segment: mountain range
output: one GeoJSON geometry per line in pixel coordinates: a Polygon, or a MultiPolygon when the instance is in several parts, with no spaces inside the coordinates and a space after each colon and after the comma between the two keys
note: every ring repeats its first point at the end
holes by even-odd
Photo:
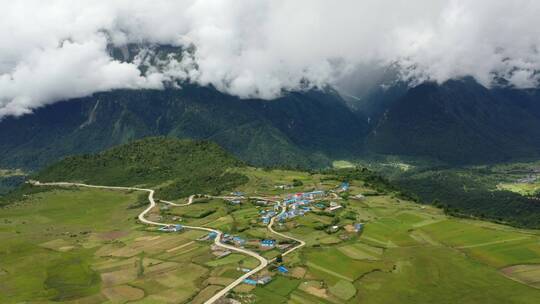
{"type": "Polygon", "coordinates": [[[540,156],[540,95],[538,90],[520,90],[508,88],[487,88],[470,79],[451,80],[443,84],[425,83],[412,87],[404,83],[394,82],[390,85],[374,84],[364,91],[364,95],[351,98],[331,88],[301,92],[288,92],[276,100],[241,99],[222,93],[211,87],[184,85],[181,89],[151,90],[121,90],[98,93],[88,97],[64,101],[38,109],[32,114],[19,117],[7,117],[0,121],[0,167],[11,168],[37,169],[69,155],[98,152],[110,147],[148,136],[165,136],[209,140],[217,143],[247,163],[260,166],[326,167],[335,159],[354,159],[387,154],[427,158],[455,165],[478,164],[536,157],[540,156]]]}

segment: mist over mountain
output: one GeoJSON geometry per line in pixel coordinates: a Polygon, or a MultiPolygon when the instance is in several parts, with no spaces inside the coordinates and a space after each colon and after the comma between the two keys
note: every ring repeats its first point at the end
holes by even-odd
{"type": "Polygon", "coordinates": [[[133,91],[125,90],[96,94],[90,97],[59,103],[39,109],[32,115],[6,118],[0,122],[0,166],[11,167],[37,168],[68,155],[100,151],[109,147],[147,136],[163,135],[184,138],[208,139],[216,142],[249,163],[259,165],[283,165],[309,167],[327,166],[331,157],[345,157],[362,150],[362,142],[367,130],[365,122],[348,109],[341,98],[334,92],[313,91],[302,93],[291,93],[274,101],[246,100],[223,94],[214,89],[195,86],[186,87],[182,89],[133,91]]]}
{"type": "Polygon", "coordinates": [[[211,87],[185,86],[181,89],[153,90],[119,90],[54,104],[37,110],[34,114],[20,117],[7,117],[0,122],[0,166],[36,169],[68,155],[101,151],[109,147],[144,137],[162,135],[183,138],[205,139],[214,141],[248,163],[268,166],[281,165],[307,167],[326,167],[335,159],[355,159],[385,154],[429,158],[452,164],[481,164],[536,157],[540,154],[540,96],[537,90],[488,89],[469,78],[447,82],[443,84],[425,83],[411,88],[400,81],[389,87],[373,86],[360,100],[346,101],[335,90],[314,90],[306,92],[291,92],[281,98],[269,101],[239,98],[222,93],[211,87]]]}
{"type": "Polygon", "coordinates": [[[22,0],[2,2],[2,9],[6,13],[0,22],[0,42],[6,47],[0,48],[0,117],[27,114],[45,105],[92,95],[93,93],[121,89],[163,89],[178,82],[214,87],[220,92],[242,98],[275,99],[289,92],[334,86],[369,65],[376,69],[394,66],[400,79],[415,85],[428,81],[441,84],[448,80],[470,76],[486,87],[491,87],[502,79],[510,86],[518,88],[533,88],[538,85],[540,24],[538,17],[540,6],[537,1],[468,1],[462,0],[380,1],[341,1],[337,4],[326,1],[215,1],[195,0],[184,1],[148,0],[135,1],[121,0],[74,1],[64,0],[43,1],[22,0]],[[146,60],[154,45],[172,45],[171,52],[151,62],[146,60]],[[136,54],[111,54],[111,47],[126,51],[133,44],[141,46],[136,54]]]}

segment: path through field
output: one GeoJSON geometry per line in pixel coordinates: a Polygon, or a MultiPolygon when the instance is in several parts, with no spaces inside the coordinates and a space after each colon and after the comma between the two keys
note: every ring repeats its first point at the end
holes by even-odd
{"type": "MultiPolygon", "coordinates": [[[[217,246],[248,255],[257,259],[260,263],[257,267],[246,273],[240,277],[210,298],[203,304],[213,304],[222,297],[245,280],[263,269],[271,262],[276,259],[269,261],[255,252],[245,249],[221,243],[222,232],[218,230],[205,227],[189,226],[182,226],[187,229],[206,231],[217,233],[214,242],[217,246]]],[[[154,196],[155,191],[151,189],[131,187],[106,186],[96,185],[91,185],[80,183],[60,182],[42,183],[38,181],[31,181],[30,183],[35,186],[49,186],[72,187],[81,187],[116,190],[141,191],[148,192],[149,206],[138,215],[138,219],[143,223],[150,225],[160,226],[164,227],[172,224],[150,221],[145,218],[146,214],[152,210],[157,205],[154,196]]],[[[284,256],[304,246],[305,242],[301,240],[297,239],[275,231],[272,228],[276,215],[271,220],[267,227],[271,232],[282,237],[293,240],[300,243],[300,244],[287,251],[282,255],[284,256]]],[[[193,204],[194,195],[190,195],[187,203],[182,204],[178,204],[167,201],[159,200],[160,202],[174,206],[187,206],[193,204]]],[[[286,211],[286,207],[282,205],[282,213],[286,211]]]]}

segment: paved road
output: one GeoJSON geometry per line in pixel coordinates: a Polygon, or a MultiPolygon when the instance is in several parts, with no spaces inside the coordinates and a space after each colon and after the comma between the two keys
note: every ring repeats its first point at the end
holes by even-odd
{"type": "MultiPolygon", "coordinates": [[[[294,247],[282,254],[282,256],[284,256],[304,246],[305,246],[306,243],[302,240],[289,236],[279,232],[277,232],[273,229],[273,225],[275,221],[276,217],[277,218],[286,211],[286,206],[283,206],[279,205],[283,208],[280,214],[271,218],[269,225],[267,227],[271,232],[284,238],[288,239],[293,240],[299,243],[298,245],[294,247]]],[[[272,261],[275,260],[274,258],[272,261]]]]}
{"type": "MultiPolygon", "coordinates": [[[[204,227],[182,225],[184,228],[189,229],[213,232],[217,234],[214,242],[217,246],[248,255],[257,259],[260,263],[257,267],[243,275],[210,298],[204,304],[212,304],[225,295],[231,290],[243,282],[243,280],[255,274],[265,268],[270,261],[256,253],[249,250],[221,243],[222,231],[204,227]]],[[[144,191],[148,193],[149,206],[138,215],[138,219],[143,223],[150,225],[163,226],[172,225],[170,224],[151,221],[146,219],[146,214],[152,210],[156,205],[154,197],[155,190],[151,189],[131,187],[105,186],[95,185],[91,185],[80,183],[58,182],[44,183],[37,181],[30,181],[30,183],[36,186],[54,186],[77,187],[82,187],[104,189],[121,190],[144,191]]],[[[272,227],[277,216],[273,216],[267,227],[271,232],[285,238],[294,240],[301,243],[283,254],[284,256],[297,249],[305,245],[304,241],[294,238],[278,232],[274,231],[272,227]]],[[[187,203],[182,204],[178,204],[162,200],[158,201],[175,206],[187,206],[193,203],[194,195],[190,195],[187,203]]],[[[286,211],[286,207],[282,205],[282,210],[281,214],[286,211]]],[[[273,200],[267,198],[257,197],[253,198],[260,199],[273,200]]]]}

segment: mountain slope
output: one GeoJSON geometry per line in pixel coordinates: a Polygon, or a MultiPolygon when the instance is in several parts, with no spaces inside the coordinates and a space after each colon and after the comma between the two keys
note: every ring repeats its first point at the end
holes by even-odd
{"type": "Polygon", "coordinates": [[[90,97],[58,103],[38,110],[34,114],[16,118],[9,117],[0,122],[0,167],[19,167],[35,169],[68,155],[97,152],[142,137],[163,135],[182,138],[207,139],[214,141],[244,160],[255,165],[284,165],[310,167],[328,165],[328,157],[349,155],[359,149],[366,129],[356,116],[348,110],[338,95],[319,91],[300,93],[291,93],[275,101],[243,100],[219,93],[216,89],[187,86],[181,90],[147,91],[117,91],[96,94],[90,97]]]}
{"type": "Polygon", "coordinates": [[[367,141],[371,150],[377,153],[429,157],[456,164],[466,164],[504,161],[517,158],[536,157],[540,156],[540,113],[538,105],[540,99],[537,93],[505,89],[491,90],[469,80],[450,81],[442,85],[424,84],[411,89],[401,98],[388,108],[370,134],[367,141]]]}

